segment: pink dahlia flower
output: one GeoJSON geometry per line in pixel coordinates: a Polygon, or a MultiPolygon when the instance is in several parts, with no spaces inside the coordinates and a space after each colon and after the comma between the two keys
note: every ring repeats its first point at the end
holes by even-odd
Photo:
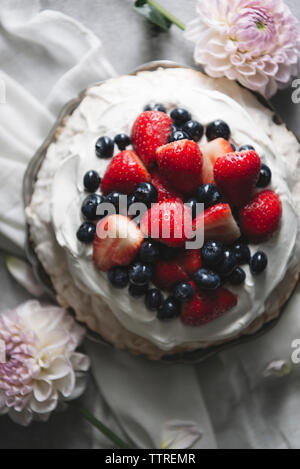
{"type": "Polygon", "coordinates": [[[197,0],[197,18],[188,25],[186,37],[196,43],[194,56],[195,62],[203,65],[206,73],[213,77],[226,77],[231,80],[236,80],[249,89],[256,91],[267,97],[274,95],[278,88],[283,88],[289,84],[291,77],[297,74],[297,63],[300,52],[300,40],[298,22],[282,0],[197,0]]]}
{"type": "Polygon", "coordinates": [[[77,397],[84,391],[86,372],[89,367],[89,359],[85,355],[75,352],[85,334],[83,330],[64,309],[53,306],[43,306],[37,301],[29,301],[11,312],[0,314],[0,414],[8,414],[17,423],[24,425],[30,424],[33,419],[45,421],[63,400],[70,400],[77,397]]]}

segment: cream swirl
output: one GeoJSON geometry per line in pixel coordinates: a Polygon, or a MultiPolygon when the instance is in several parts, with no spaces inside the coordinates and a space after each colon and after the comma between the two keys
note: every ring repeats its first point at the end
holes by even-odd
{"type": "MultiPolygon", "coordinates": [[[[51,153],[61,154],[62,163],[57,169],[52,183],[51,210],[52,222],[57,241],[66,251],[68,262],[68,266],[75,284],[78,288],[92,296],[101,296],[108,305],[112,312],[126,329],[149,340],[163,350],[170,350],[176,345],[203,340],[213,342],[233,337],[240,333],[265,311],[265,304],[272,292],[283,278],[293,255],[298,227],[298,221],[288,185],[288,179],[283,161],[272,147],[272,143],[263,125],[252,118],[245,108],[234,99],[214,89],[209,89],[211,84],[199,75],[184,69],[170,69],[153,72],[143,72],[134,77],[127,76],[111,80],[102,85],[91,88],[83,101],[70,118],[57,142],[50,146],[47,157],[51,158],[51,153]],[[108,162],[97,158],[94,151],[95,142],[100,135],[113,136],[121,132],[130,133],[131,127],[135,119],[148,102],[162,102],[168,110],[176,106],[180,106],[189,109],[195,119],[205,124],[221,117],[231,126],[233,140],[238,144],[253,144],[263,161],[271,167],[273,175],[271,188],[280,195],[283,205],[283,216],[280,229],[276,235],[262,247],[269,259],[268,269],[259,279],[254,278],[246,266],[247,281],[243,287],[231,288],[238,296],[238,305],[220,318],[204,326],[192,328],[184,325],[178,320],[165,323],[158,320],[155,314],[148,311],[141,300],[132,299],[126,290],[120,291],[111,287],[105,274],[96,270],[92,261],[92,248],[84,246],[76,240],[76,231],[82,222],[80,208],[84,198],[83,177],[88,170],[95,169],[103,176],[105,172],[108,162]]],[[[251,246],[251,252],[257,251],[257,246],[251,246]]],[[[204,143],[205,137],[200,144],[204,143]]]]}

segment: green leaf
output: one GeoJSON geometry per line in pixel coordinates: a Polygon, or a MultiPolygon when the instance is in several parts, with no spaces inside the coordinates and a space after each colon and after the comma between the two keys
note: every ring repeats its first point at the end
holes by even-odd
{"type": "Polygon", "coordinates": [[[173,23],[161,13],[150,5],[148,4],[147,0],[137,0],[134,6],[135,10],[153,24],[159,27],[164,31],[167,32],[173,23]]]}

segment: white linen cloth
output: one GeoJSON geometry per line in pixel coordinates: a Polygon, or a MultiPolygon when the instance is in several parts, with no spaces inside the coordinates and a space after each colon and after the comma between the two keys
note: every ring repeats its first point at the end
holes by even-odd
{"type": "MultiPolygon", "coordinates": [[[[92,361],[92,371],[96,386],[88,394],[86,405],[117,432],[139,447],[160,448],[164,426],[173,420],[192,421],[201,426],[203,435],[195,448],[300,448],[300,406],[300,366],[295,366],[291,374],[284,378],[264,377],[263,370],[274,359],[290,359],[292,341],[300,336],[300,320],[298,312],[300,289],[298,288],[279,326],[265,336],[250,343],[223,353],[197,366],[165,365],[131,357],[126,353],[88,342],[86,346],[92,361]]],[[[106,59],[100,41],[95,35],[73,19],[55,11],[39,11],[39,0],[22,1],[2,0],[0,7],[0,47],[1,65],[0,78],[6,86],[6,104],[0,104],[0,246],[3,250],[18,253],[22,252],[24,241],[24,217],[22,201],[22,180],[27,164],[48,133],[63,105],[88,85],[114,74],[114,70],[106,59]]],[[[93,432],[91,444],[96,448],[110,445],[99,433],[93,432]]],[[[76,431],[80,436],[81,426],[76,431]]]]}

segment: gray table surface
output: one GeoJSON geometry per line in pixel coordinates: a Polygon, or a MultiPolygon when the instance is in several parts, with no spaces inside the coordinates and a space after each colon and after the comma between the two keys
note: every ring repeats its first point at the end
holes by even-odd
{"type": "MultiPolygon", "coordinates": [[[[49,9],[58,10],[73,17],[95,32],[101,39],[105,49],[107,57],[119,74],[127,73],[145,62],[162,59],[174,60],[183,64],[193,65],[193,45],[183,39],[182,32],[174,26],[168,33],[161,33],[133,11],[131,0],[41,0],[41,9],[49,9]]],[[[0,448],[85,448],[89,448],[91,444],[90,435],[90,428],[75,412],[70,410],[66,414],[53,416],[48,424],[34,424],[28,429],[24,429],[11,423],[7,418],[0,419],[0,448]]],[[[1,286],[0,309],[4,309],[15,306],[29,297],[22,288],[17,286],[7,273],[4,266],[4,256],[0,252],[0,270],[1,286]],[[14,299],[8,293],[14,288],[14,299]]],[[[300,137],[300,105],[293,104],[291,98],[291,89],[280,91],[272,101],[282,118],[295,133],[300,137]]],[[[163,5],[175,14],[185,23],[194,17],[194,10],[195,0],[160,0],[163,5]]],[[[300,21],[300,5],[299,0],[285,0],[295,14],[300,21]]],[[[84,399],[88,400],[88,392],[84,399]]]]}

